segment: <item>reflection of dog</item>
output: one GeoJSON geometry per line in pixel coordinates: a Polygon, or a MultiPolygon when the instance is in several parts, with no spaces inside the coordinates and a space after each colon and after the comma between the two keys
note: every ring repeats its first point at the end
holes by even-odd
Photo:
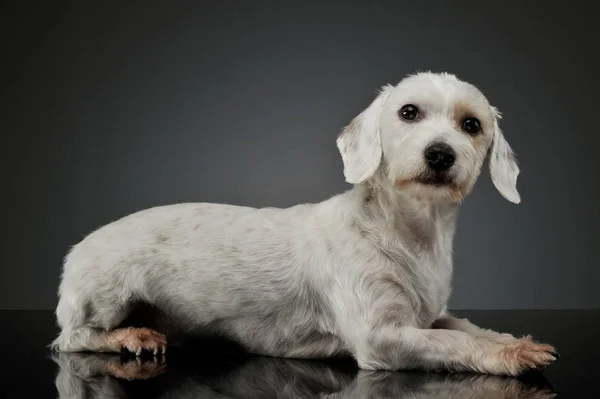
{"type": "MultiPolygon", "coordinates": [[[[453,374],[410,372],[380,372],[348,370],[319,362],[259,357],[254,357],[239,367],[209,378],[202,376],[195,378],[193,370],[179,370],[175,379],[162,379],[158,385],[164,394],[155,391],[152,397],[169,398],[230,398],[234,397],[253,398],[363,398],[441,398],[454,399],[497,398],[548,399],[556,396],[547,386],[545,381],[529,385],[515,378],[475,374],[453,374]]],[[[53,356],[61,368],[55,381],[61,399],[72,398],[119,398],[124,399],[128,397],[128,382],[106,377],[116,375],[130,380],[136,378],[147,379],[152,373],[161,374],[163,370],[160,364],[152,361],[144,362],[134,360],[126,363],[120,363],[119,356],[110,355],[61,353],[53,356]]]]}
{"type": "Polygon", "coordinates": [[[173,326],[184,332],[214,332],[235,340],[251,352],[282,357],[317,358],[349,352],[363,369],[448,369],[514,375],[527,369],[544,367],[556,358],[550,346],[481,329],[446,312],[452,269],[452,244],[459,203],[472,189],[488,151],[492,180],[502,195],[514,203],[521,201],[515,185],[519,171],[512,152],[499,127],[500,114],[475,87],[447,74],[424,73],[406,78],[395,87],[386,86],[369,107],[359,114],[337,138],[347,180],[354,188],[318,204],[304,204],[285,209],[262,209],[205,203],[164,206],[139,212],[96,230],[70,251],[65,262],[56,317],[62,330],[52,346],[62,351],[140,351],[164,352],[167,337],[152,330],[122,326],[139,302],[154,307],[167,322],[161,332],[170,335],[173,326]]]}

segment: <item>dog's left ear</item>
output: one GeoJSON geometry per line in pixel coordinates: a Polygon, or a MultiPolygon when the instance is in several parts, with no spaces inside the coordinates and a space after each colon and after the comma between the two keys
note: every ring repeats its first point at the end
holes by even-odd
{"type": "Polygon", "coordinates": [[[516,186],[517,182],[517,178],[520,172],[514,153],[512,149],[506,140],[499,126],[499,121],[502,117],[500,112],[494,107],[491,108],[494,116],[493,141],[490,150],[489,166],[492,180],[495,186],[502,196],[511,202],[516,204],[520,203],[521,199],[516,186]]]}
{"type": "Polygon", "coordinates": [[[373,175],[379,166],[382,158],[382,151],[380,131],[380,118],[381,112],[389,96],[391,86],[383,87],[376,99],[363,111],[351,121],[349,125],[345,127],[336,140],[337,147],[342,157],[344,168],[344,175],[347,182],[353,184],[363,183],[373,175]]]}

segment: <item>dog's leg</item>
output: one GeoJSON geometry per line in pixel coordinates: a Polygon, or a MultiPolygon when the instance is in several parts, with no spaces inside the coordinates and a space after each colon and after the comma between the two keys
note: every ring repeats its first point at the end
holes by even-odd
{"type": "Polygon", "coordinates": [[[110,331],[101,330],[88,327],[82,327],[70,332],[63,332],[60,350],[66,352],[80,352],[85,351],[108,352],[114,352],[118,353],[125,349],[139,356],[144,349],[155,354],[164,354],[166,350],[167,341],[165,336],[153,330],[146,328],[136,328],[132,327],[124,328],[120,328],[110,331]]]}
{"type": "Polygon", "coordinates": [[[465,318],[458,318],[447,312],[445,312],[433,323],[432,328],[436,329],[455,330],[464,332],[478,338],[487,338],[502,343],[509,343],[517,339],[517,338],[510,334],[497,332],[490,329],[484,329],[475,325],[465,318]]]}
{"type": "Polygon", "coordinates": [[[422,329],[406,326],[401,327],[393,324],[388,324],[378,327],[373,327],[366,336],[356,336],[354,354],[360,367],[364,369],[379,370],[421,369],[432,370],[471,371],[490,374],[516,376],[529,369],[545,368],[549,363],[555,360],[554,348],[548,345],[538,344],[530,340],[521,339],[508,343],[502,343],[491,340],[477,338],[462,331],[435,329],[422,329]]]}

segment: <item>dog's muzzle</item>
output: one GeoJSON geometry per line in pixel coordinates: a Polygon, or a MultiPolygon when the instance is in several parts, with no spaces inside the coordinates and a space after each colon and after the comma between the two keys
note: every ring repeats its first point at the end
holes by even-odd
{"type": "Polygon", "coordinates": [[[424,154],[425,159],[427,164],[430,169],[437,173],[444,172],[451,168],[455,161],[456,155],[454,151],[448,144],[442,143],[432,143],[425,149],[424,154]]]}

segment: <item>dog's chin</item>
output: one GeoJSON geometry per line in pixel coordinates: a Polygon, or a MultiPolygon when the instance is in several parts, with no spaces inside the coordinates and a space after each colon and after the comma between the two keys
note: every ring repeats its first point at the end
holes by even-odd
{"type": "Polygon", "coordinates": [[[459,204],[463,199],[465,194],[463,190],[451,177],[444,175],[438,176],[420,176],[403,180],[397,180],[395,184],[396,188],[401,191],[418,200],[436,203],[446,203],[459,204]]]}

